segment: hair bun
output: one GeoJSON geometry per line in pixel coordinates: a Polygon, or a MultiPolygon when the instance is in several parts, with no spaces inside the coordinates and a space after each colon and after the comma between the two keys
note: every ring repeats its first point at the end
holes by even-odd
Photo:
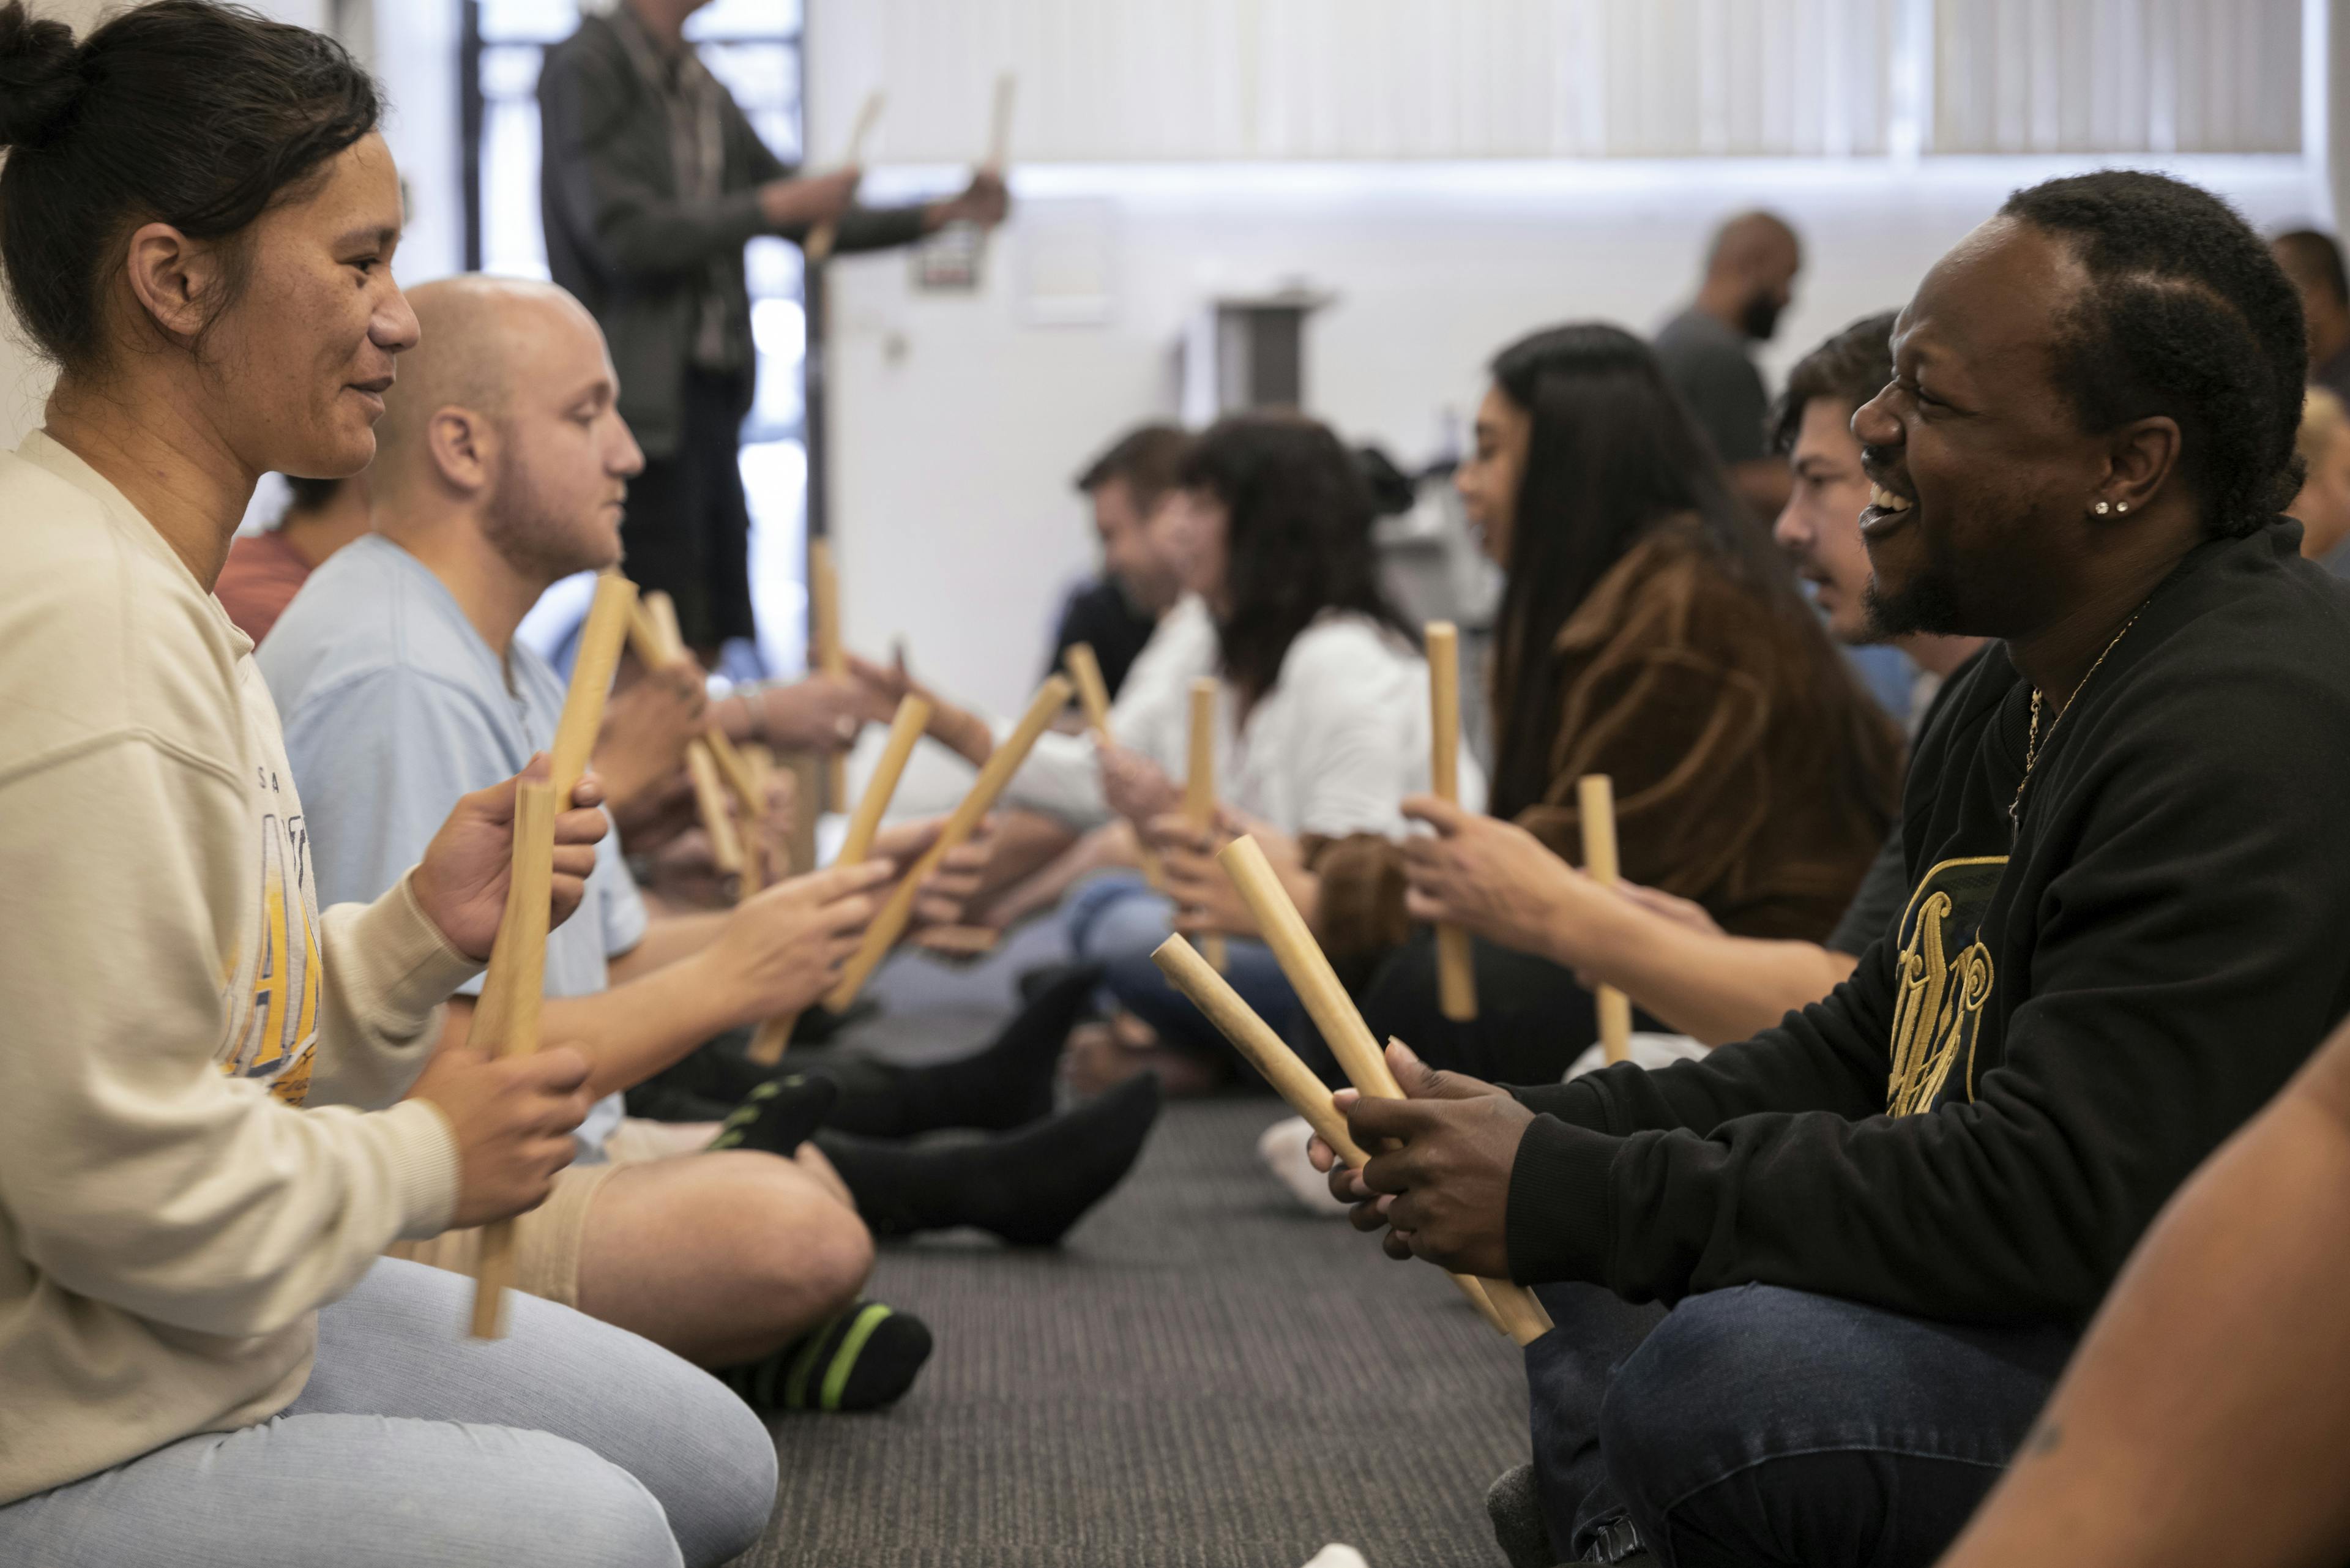
{"type": "Polygon", "coordinates": [[[39,145],[60,129],[76,104],[83,85],[81,53],[69,25],[57,20],[34,18],[22,0],[0,5],[0,148],[39,145]]]}

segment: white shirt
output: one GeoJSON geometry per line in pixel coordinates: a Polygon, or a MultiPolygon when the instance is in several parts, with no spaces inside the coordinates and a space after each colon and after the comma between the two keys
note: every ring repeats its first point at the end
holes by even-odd
{"type": "MultiPolygon", "coordinates": [[[[1330,610],[1292,641],[1273,684],[1240,724],[1238,695],[1228,682],[1220,686],[1216,729],[1216,786],[1219,803],[1264,820],[1289,835],[1402,834],[1401,799],[1430,786],[1431,714],[1427,662],[1399,634],[1357,613],[1330,610]]],[[[1212,619],[1201,600],[1189,596],[1165,617],[1131,669],[1110,715],[1109,730],[1118,742],[1154,761],[1179,784],[1188,770],[1189,691],[1195,678],[1218,676],[1218,641],[1212,619]]],[[[1055,815],[1084,829],[1109,819],[1092,738],[1049,733],[1042,737],[1006,793],[1011,804],[1055,815]]],[[[1481,811],[1486,793],[1482,774],[1465,744],[1459,754],[1461,805],[1481,811]]]]}

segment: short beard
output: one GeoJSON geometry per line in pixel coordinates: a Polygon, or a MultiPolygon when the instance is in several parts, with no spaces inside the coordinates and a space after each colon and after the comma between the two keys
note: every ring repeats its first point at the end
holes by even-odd
{"type": "Polygon", "coordinates": [[[1962,635],[1955,583],[1945,561],[1930,557],[1923,570],[1899,593],[1887,595],[1873,574],[1863,595],[1869,640],[1880,642],[1912,634],[1962,635]]]}
{"type": "Polygon", "coordinates": [[[583,558],[566,520],[546,516],[541,497],[510,444],[501,455],[492,503],[482,523],[484,538],[512,570],[527,580],[547,585],[603,564],[599,561],[583,558]]]}

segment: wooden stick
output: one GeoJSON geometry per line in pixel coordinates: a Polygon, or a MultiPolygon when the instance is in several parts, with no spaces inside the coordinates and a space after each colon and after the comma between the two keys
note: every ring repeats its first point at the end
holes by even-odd
{"type": "MultiPolygon", "coordinates": [[[[1064,655],[1064,665],[1076,686],[1089,725],[1100,743],[1116,743],[1109,727],[1110,701],[1095,651],[1087,642],[1072,643],[1064,655]]],[[[1157,852],[1138,835],[1136,840],[1138,860],[1147,882],[1153,889],[1164,889],[1164,871],[1157,852]]]]}
{"type": "MultiPolygon", "coordinates": [[[[637,597],[635,586],[615,571],[601,573],[581,635],[570,682],[550,751],[550,778],[517,785],[509,890],[468,1038],[506,1057],[537,1050],[550,906],[556,815],[568,805],[598,735],[615,668],[637,597]]],[[[515,1227],[510,1218],[483,1227],[470,1330],[475,1337],[494,1338],[504,1334],[504,1297],[515,1276],[515,1227]]]]}
{"type": "MultiPolygon", "coordinates": [[[[1399,1099],[1404,1097],[1376,1042],[1258,844],[1244,835],[1222,849],[1218,857],[1256,918],[1261,933],[1351,1083],[1365,1096],[1399,1099]]],[[[1553,1325],[1533,1293],[1511,1282],[1487,1279],[1478,1283],[1518,1345],[1530,1344],[1553,1325]]]]}
{"type": "MultiPolygon", "coordinates": [[[[878,765],[849,821],[847,837],[835,865],[846,867],[861,863],[869,852],[880,823],[913,750],[924,733],[931,711],[929,701],[910,693],[900,701],[878,765]]],[[[760,1027],[747,1051],[748,1059],[763,1066],[780,1063],[798,1016],[797,1012],[771,1018],[760,1027]]]]}
{"type": "MultiPolygon", "coordinates": [[[[508,896],[468,1038],[502,1057],[530,1054],[537,1049],[546,940],[549,926],[556,795],[553,784],[542,781],[518,785],[508,896]]],[[[513,1219],[485,1224],[480,1235],[470,1332],[476,1338],[497,1338],[504,1334],[504,1298],[514,1279],[516,1247],[513,1219]]]]}
{"type": "MultiPolygon", "coordinates": [[[[737,835],[715,754],[705,734],[687,742],[686,763],[692,784],[700,819],[711,844],[713,863],[722,875],[741,876],[744,869],[741,842],[737,835]]],[[[631,618],[629,631],[640,659],[652,669],[663,669],[687,662],[690,659],[681,638],[673,601],[664,591],[653,590],[641,596],[642,615],[631,618]]]]}
{"type": "MultiPolygon", "coordinates": [[[[848,671],[842,638],[837,571],[829,541],[818,536],[808,545],[810,619],[819,673],[828,677],[845,680],[848,671]]],[[[835,812],[847,808],[848,797],[846,753],[836,750],[828,754],[825,808],[835,812]]]]}
{"type": "Polygon", "coordinates": [[[1016,89],[1016,76],[1006,70],[998,75],[994,88],[990,136],[985,158],[981,167],[983,171],[1001,177],[1008,165],[1008,153],[1016,89]]]}
{"type": "MultiPolygon", "coordinates": [[[[1448,803],[1458,805],[1459,689],[1458,633],[1452,622],[1429,622],[1424,631],[1430,685],[1432,793],[1448,803]]],[[[1470,934],[1453,924],[1439,923],[1435,936],[1440,1012],[1454,1022],[1473,1021],[1479,1013],[1470,934]]]]}
{"type": "Polygon", "coordinates": [[[1037,740],[1067,704],[1074,691],[1066,679],[1056,675],[1045,680],[1011,735],[994,748],[968,794],[950,816],[933,845],[901,878],[888,902],[868,929],[862,942],[826,1003],[834,1012],[845,1011],[910,923],[920,884],[948,854],[970,836],[1005,787],[1037,740]]]}
{"type": "MultiPolygon", "coordinates": [[[[1586,873],[1603,887],[1614,887],[1620,879],[1611,777],[1605,774],[1586,774],[1577,781],[1577,796],[1586,873]]],[[[1612,1064],[1628,1059],[1631,1027],[1631,1006],[1625,992],[1612,986],[1601,985],[1595,999],[1605,1060],[1612,1064]]]]}
{"type": "Polygon", "coordinates": [[[1330,1092],[1280,1036],[1249,1005],[1222,976],[1180,934],[1169,937],[1152,954],[1153,961],[1262,1075],[1276,1092],[1350,1168],[1360,1168],[1369,1157],[1353,1139],[1330,1092]]]}
{"type": "MultiPolygon", "coordinates": [[[[1184,809],[1191,826],[1203,832],[1212,828],[1215,818],[1215,719],[1221,682],[1214,677],[1196,678],[1191,688],[1188,769],[1184,809]]],[[[1203,958],[1220,972],[1229,970],[1229,954],[1225,938],[1220,933],[1205,933],[1201,946],[1203,958]]]]}
{"type": "MultiPolygon", "coordinates": [[[[1151,956],[1176,989],[1184,993],[1350,1168],[1359,1169],[1369,1158],[1353,1139],[1329,1090],[1283,1040],[1181,935],[1170,936],[1151,956]]],[[[1464,1295],[1498,1333],[1511,1334],[1480,1282],[1468,1275],[1450,1275],[1464,1295]]]]}
{"type": "MultiPolygon", "coordinates": [[[[884,104],[884,93],[877,88],[868,93],[854,123],[843,168],[862,171],[865,143],[879,117],[884,104]]],[[[816,226],[804,242],[804,257],[806,266],[821,265],[833,252],[837,240],[837,221],[827,220],[816,226]]]]}
{"type": "Polygon", "coordinates": [[[600,731],[602,716],[637,598],[636,586],[613,568],[598,573],[592,602],[581,628],[571,677],[551,757],[550,781],[559,787],[561,804],[568,805],[570,791],[586,770],[600,731]]]}

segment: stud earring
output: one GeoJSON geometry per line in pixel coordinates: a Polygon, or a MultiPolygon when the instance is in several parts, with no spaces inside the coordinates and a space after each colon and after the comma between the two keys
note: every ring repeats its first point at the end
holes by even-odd
{"type": "Polygon", "coordinates": [[[2125,514],[2129,510],[2127,502],[2116,503],[2116,512],[2125,514]]]}
{"type": "Polygon", "coordinates": [[[2102,515],[2107,514],[2110,511],[2109,503],[2101,500],[2096,504],[2095,510],[2097,514],[2102,515]]]}

